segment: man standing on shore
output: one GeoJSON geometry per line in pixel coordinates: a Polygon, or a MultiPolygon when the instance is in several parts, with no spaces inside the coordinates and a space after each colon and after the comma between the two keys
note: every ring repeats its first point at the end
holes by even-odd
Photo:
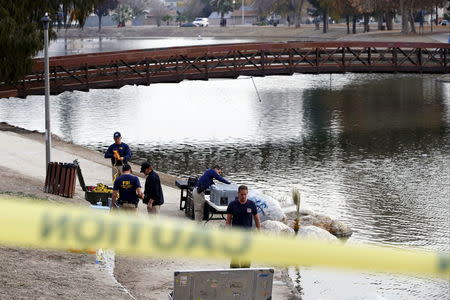
{"type": "Polygon", "coordinates": [[[106,158],[110,158],[112,166],[112,173],[113,183],[115,179],[121,175],[120,167],[125,164],[127,164],[130,159],[132,154],[130,149],[128,145],[122,142],[121,132],[116,132],[113,134],[114,144],[110,145],[106,152],[104,156],[106,158]]]}
{"type": "Polygon", "coordinates": [[[226,184],[230,184],[230,182],[224,178],[220,176],[222,173],[222,168],[216,164],[213,168],[206,170],[204,174],[200,177],[193,192],[194,213],[196,221],[200,222],[203,220],[205,199],[204,198],[206,190],[210,188],[214,183],[213,179],[215,179],[226,184]]]}
{"type": "Polygon", "coordinates": [[[145,162],[141,164],[141,168],[140,172],[145,174],[147,176],[145,184],[143,203],[147,205],[147,212],[150,214],[160,214],[160,207],[164,202],[164,198],[159,176],[153,169],[150,163],[145,162]]]}
{"type": "MultiPolygon", "coordinates": [[[[256,228],[259,230],[260,228],[260,219],[257,210],[256,204],[251,200],[247,199],[248,195],[248,189],[246,185],[241,185],[238,189],[238,200],[234,200],[228,204],[227,213],[226,225],[251,230],[253,226],[252,222],[254,218],[256,228]]],[[[233,258],[230,264],[230,268],[249,268],[252,262],[248,261],[242,260],[238,258],[233,258]]]]}
{"type": "Polygon", "coordinates": [[[119,208],[119,209],[137,212],[137,209],[139,198],[143,198],[142,188],[138,177],[131,174],[131,166],[125,163],[122,168],[122,175],[117,178],[114,182],[112,198],[111,205],[111,209],[119,208]]]}

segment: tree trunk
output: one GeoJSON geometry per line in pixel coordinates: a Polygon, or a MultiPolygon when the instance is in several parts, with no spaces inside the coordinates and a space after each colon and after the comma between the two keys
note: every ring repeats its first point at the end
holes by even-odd
{"type": "Polygon", "coordinates": [[[300,24],[299,16],[296,11],[295,13],[294,11],[294,16],[293,14],[294,20],[294,25],[296,28],[300,27],[299,22],[300,24]]]}
{"type": "Polygon", "coordinates": [[[352,33],[355,34],[356,34],[357,17],[356,15],[355,15],[354,14],[352,21],[352,33]]]}
{"type": "Polygon", "coordinates": [[[391,31],[392,29],[393,31],[393,25],[394,13],[393,15],[392,11],[388,11],[386,14],[386,26],[387,30],[391,31]]]}
{"type": "Polygon", "coordinates": [[[296,23],[296,26],[297,28],[301,26],[302,16],[302,11],[304,3],[304,0],[300,0],[300,3],[298,9],[298,23],[296,23]]]}
{"type": "Polygon", "coordinates": [[[416,30],[414,20],[414,14],[412,9],[410,9],[409,12],[409,17],[410,29],[412,33],[416,33],[416,30]]]}
{"type": "Polygon", "coordinates": [[[98,25],[98,32],[102,31],[101,30],[102,24],[102,14],[99,14],[98,17],[99,24],[98,25]]]}
{"type": "Polygon", "coordinates": [[[401,15],[402,21],[401,19],[402,25],[402,33],[409,33],[408,13],[405,5],[405,0],[400,0],[400,7],[401,15]]]}
{"type": "Polygon", "coordinates": [[[346,15],[346,22],[347,30],[347,34],[350,34],[350,16],[348,15],[346,15]]]}
{"type": "Polygon", "coordinates": [[[364,14],[363,16],[364,28],[364,33],[367,32],[371,31],[370,30],[369,25],[369,16],[368,14],[364,14]]]}
{"type": "Polygon", "coordinates": [[[323,33],[327,33],[328,31],[328,11],[326,8],[323,13],[323,33]]]}
{"type": "Polygon", "coordinates": [[[437,27],[438,23],[438,7],[436,4],[435,17],[435,24],[437,27]]]}
{"type": "Polygon", "coordinates": [[[68,8],[67,10],[66,5],[64,5],[63,8],[63,19],[64,29],[65,27],[67,30],[68,25],[67,27],[67,22],[68,8]]]}
{"type": "Polygon", "coordinates": [[[381,13],[379,13],[377,17],[378,26],[378,30],[382,30],[383,28],[383,14],[381,13]]]}

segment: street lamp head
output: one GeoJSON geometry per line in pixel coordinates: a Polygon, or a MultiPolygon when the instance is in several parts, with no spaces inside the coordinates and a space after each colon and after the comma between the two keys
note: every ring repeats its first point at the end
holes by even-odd
{"type": "Polygon", "coordinates": [[[41,22],[43,22],[44,28],[46,30],[48,29],[48,25],[51,20],[49,17],[48,13],[45,13],[44,17],[41,18],[41,22]]]}

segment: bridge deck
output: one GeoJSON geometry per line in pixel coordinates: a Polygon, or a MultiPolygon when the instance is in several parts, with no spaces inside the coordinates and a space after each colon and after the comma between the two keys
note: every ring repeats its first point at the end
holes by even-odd
{"type": "MultiPolygon", "coordinates": [[[[211,78],[236,78],[241,75],[259,76],[276,75],[291,75],[295,73],[317,73],[373,72],[446,73],[450,72],[450,45],[439,43],[395,43],[373,42],[281,42],[277,43],[252,43],[181,47],[110,52],[54,57],[50,58],[50,78],[51,94],[58,94],[67,91],[106,88],[119,88],[125,85],[148,85],[153,83],[178,82],[186,79],[193,80],[207,80],[211,78]]],[[[0,83],[0,97],[25,97],[29,95],[44,95],[44,63],[42,59],[36,59],[31,73],[20,81],[12,85],[0,83]]]]}

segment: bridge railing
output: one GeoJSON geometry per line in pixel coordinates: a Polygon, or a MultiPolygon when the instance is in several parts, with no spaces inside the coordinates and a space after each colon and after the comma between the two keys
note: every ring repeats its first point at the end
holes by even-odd
{"type": "MultiPolygon", "coordinates": [[[[252,43],[242,44],[180,47],[160,49],[151,49],[76,55],[52,58],[50,62],[51,84],[51,94],[58,94],[65,91],[80,90],[88,90],[94,88],[117,88],[130,84],[146,85],[164,82],[179,82],[186,79],[195,80],[206,80],[210,78],[236,78],[241,75],[256,76],[279,75],[290,75],[296,73],[310,73],[383,72],[449,73],[450,45],[444,44],[404,43],[325,42],[286,42],[284,43],[252,43]]],[[[44,93],[43,60],[37,59],[31,73],[19,82],[12,86],[0,83],[0,97],[23,96],[44,93]]]]}

